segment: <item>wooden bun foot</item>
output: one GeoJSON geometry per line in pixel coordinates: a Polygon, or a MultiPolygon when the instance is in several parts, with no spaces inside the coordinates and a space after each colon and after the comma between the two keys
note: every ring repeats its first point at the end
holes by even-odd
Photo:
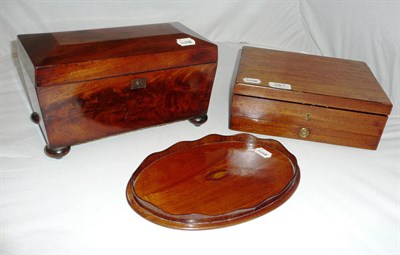
{"type": "Polygon", "coordinates": [[[205,123],[208,119],[208,118],[207,114],[203,114],[205,115],[201,115],[197,117],[190,119],[189,118],[189,122],[198,127],[205,123]]]}
{"type": "Polygon", "coordinates": [[[40,117],[38,113],[34,112],[31,114],[31,119],[34,123],[38,124],[40,121],[40,117]]]}
{"type": "Polygon", "coordinates": [[[69,146],[62,147],[58,148],[50,148],[47,144],[44,149],[46,155],[49,157],[57,159],[60,159],[69,153],[71,147],[69,146]]]}

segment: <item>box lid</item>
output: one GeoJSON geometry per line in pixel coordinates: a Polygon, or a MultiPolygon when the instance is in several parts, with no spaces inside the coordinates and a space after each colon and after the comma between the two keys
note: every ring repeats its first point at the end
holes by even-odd
{"type": "Polygon", "coordinates": [[[367,65],[363,62],[304,54],[257,48],[249,47],[243,47],[242,53],[234,90],[233,94],[238,94],[306,104],[386,115],[390,115],[392,104],[367,65]]]}
{"type": "Polygon", "coordinates": [[[18,49],[21,60],[34,84],[38,86],[45,86],[97,79],[108,77],[192,65],[217,62],[217,46],[209,42],[179,23],[165,23],[159,24],[76,31],[18,35],[18,49]]]}

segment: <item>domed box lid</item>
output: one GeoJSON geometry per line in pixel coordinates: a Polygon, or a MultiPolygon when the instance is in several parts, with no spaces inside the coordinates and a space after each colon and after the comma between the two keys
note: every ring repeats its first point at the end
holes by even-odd
{"type": "Polygon", "coordinates": [[[168,69],[217,62],[218,54],[217,46],[178,22],[142,25],[122,27],[92,29],[86,30],[17,35],[17,43],[18,55],[28,74],[33,84],[37,87],[51,86],[93,80],[124,75],[168,69]]]}

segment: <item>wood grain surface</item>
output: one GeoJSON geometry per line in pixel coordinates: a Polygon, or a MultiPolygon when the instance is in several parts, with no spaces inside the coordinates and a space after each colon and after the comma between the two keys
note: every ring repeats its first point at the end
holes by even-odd
{"type": "Polygon", "coordinates": [[[214,75],[216,70],[216,64],[202,65],[145,73],[71,84],[64,86],[39,87],[37,91],[43,114],[43,120],[45,124],[50,146],[58,147],[80,143],[115,134],[132,130],[186,119],[207,113],[214,75]],[[138,78],[147,80],[147,87],[131,90],[131,81],[138,78]]]}
{"type": "Polygon", "coordinates": [[[177,44],[176,39],[190,37],[196,33],[177,23],[160,24],[112,28],[50,33],[18,35],[18,40],[27,54],[34,68],[28,69],[29,76],[33,78],[36,86],[53,86],[57,84],[63,84],[141,72],[191,65],[217,62],[217,46],[200,38],[195,37],[196,45],[184,47],[177,44]]]}
{"type": "Polygon", "coordinates": [[[387,121],[387,116],[347,111],[293,103],[264,99],[234,95],[232,100],[232,113],[230,121],[230,128],[232,129],[263,134],[267,133],[271,135],[288,137],[312,141],[318,141],[327,143],[372,149],[376,149],[387,121]],[[308,137],[302,138],[299,134],[301,128],[307,128],[310,133],[308,137]]]}
{"type": "Polygon", "coordinates": [[[165,23],[148,25],[50,33],[18,35],[17,46],[19,58],[22,66],[31,104],[47,142],[46,151],[49,156],[53,149],[66,150],[68,146],[132,130],[190,118],[196,126],[207,121],[207,111],[216,70],[218,57],[217,45],[209,42],[180,23],[165,23]],[[181,47],[176,40],[182,38],[191,38],[195,44],[181,47]],[[133,85],[139,80],[144,83],[139,86],[133,85]]]}
{"type": "Polygon", "coordinates": [[[228,226],[246,221],[262,215],[276,208],[285,202],[293,193],[297,187],[300,179],[300,173],[297,163],[296,158],[279,143],[273,140],[263,140],[247,134],[241,134],[233,136],[210,135],[198,140],[178,143],[163,151],[153,154],[146,158],[134,173],[127,186],[127,199],[134,210],[146,219],[163,226],[182,229],[204,229],[228,226]],[[260,147],[272,153],[271,157],[265,158],[256,153],[255,149],[260,147]]]}
{"type": "Polygon", "coordinates": [[[376,150],[386,123],[392,108],[392,104],[366,64],[362,62],[356,61],[263,49],[248,47],[244,46],[233,92],[230,117],[230,128],[235,130],[321,142],[376,150]],[[286,90],[270,86],[270,82],[275,82],[287,84],[286,90]]]}
{"type": "Polygon", "coordinates": [[[246,95],[294,102],[343,109],[386,115],[390,114],[392,108],[392,104],[373,74],[369,68],[364,62],[319,56],[249,47],[243,47],[241,58],[236,80],[237,85],[234,90],[234,94],[246,95]],[[278,82],[292,85],[290,90],[278,89],[272,88],[268,86],[269,82],[278,82]],[[261,84],[246,84],[242,79],[247,78],[256,78],[260,80],[261,84]]]}

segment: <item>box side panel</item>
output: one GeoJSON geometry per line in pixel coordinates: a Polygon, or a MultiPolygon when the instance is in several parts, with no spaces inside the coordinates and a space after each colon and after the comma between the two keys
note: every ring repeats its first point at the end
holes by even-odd
{"type": "Polygon", "coordinates": [[[34,72],[34,67],[27,54],[25,50],[22,46],[18,40],[17,43],[17,52],[22,71],[23,74],[24,86],[33,112],[36,112],[39,116],[39,125],[46,141],[48,141],[47,133],[46,130],[45,125],[43,121],[42,115],[42,111],[38,100],[37,91],[34,83],[35,79],[34,72]]]}
{"type": "Polygon", "coordinates": [[[387,120],[387,116],[376,115],[311,106],[249,97],[234,95],[232,104],[230,124],[231,129],[286,137],[356,147],[370,149],[376,149],[378,144],[387,120]],[[306,131],[307,134],[301,133],[306,131]]]}
{"type": "Polygon", "coordinates": [[[35,68],[33,63],[32,62],[25,49],[18,37],[17,44],[17,53],[19,61],[21,65],[22,69],[24,69],[27,75],[27,79],[28,77],[30,79],[32,84],[35,85],[35,68]]]}
{"type": "Polygon", "coordinates": [[[43,87],[38,88],[39,97],[43,105],[43,118],[48,128],[49,143],[50,147],[58,147],[72,145],[135,129],[196,117],[207,113],[214,78],[217,65],[213,64],[194,66],[158,71],[85,82],[69,84],[59,86],[43,87]]]}

